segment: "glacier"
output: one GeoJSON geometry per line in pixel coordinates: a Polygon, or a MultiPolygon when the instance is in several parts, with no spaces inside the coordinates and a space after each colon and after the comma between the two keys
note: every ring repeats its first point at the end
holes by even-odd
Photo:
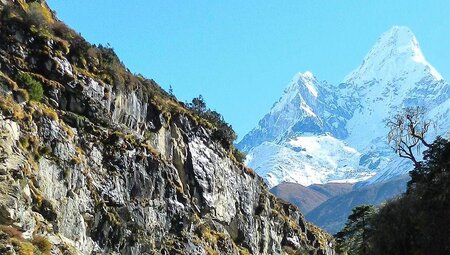
{"type": "Polygon", "coordinates": [[[384,121],[404,107],[421,106],[428,110],[425,117],[436,123],[436,128],[429,133],[427,139],[432,140],[438,135],[445,135],[450,128],[450,86],[433,66],[427,61],[413,32],[407,27],[395,26],[383,34],[364,58],[362,63],[345,77],[341,84],[333,85],[318,79],[310,71],[296,74],[272,109],[259,122],[236,146],[248,154],[246,163],[265,179],[270,188],[284,181],[308,185],[316,183],[339,182],[359,182],[364,185],[381,182],[406,173],[413,168],[411,163],[397,156],[387,143],[386,135],[388,131],[384,121]]]}

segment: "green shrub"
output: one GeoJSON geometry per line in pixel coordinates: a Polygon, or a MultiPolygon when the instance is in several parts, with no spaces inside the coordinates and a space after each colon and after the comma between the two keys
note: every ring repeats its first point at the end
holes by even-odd
{"type": "Polygon", "coordinates": [[[213,131],[212,135],[212,139],[221,143],[224,148],[230,149],[233,144],[233,142],[237,139],[237,135],[236,134],[232,128],[228,123],[218,123],[217,128],[217,129],[213,131]]]}
{"type": "Polygon", "coordinates": [[[30,100],[38,101],[38,103],[42,99],[44,92],[42,84],[34,79],[27,73],[23,73],[19,74],[18,79],[21,84],[26,87],[29,93],[29,96],[30,100]]]}
{"type": "Polygon", "coordinates": [[[19,139],[20,147],[25,150],[29,148],[30,144],[29,145],[29,141],[27,137],[20,137],[19,139]]]}
{"type": "Polygon", "coordinates": [[[450,142],[442,137],[438,137],[423,154],[423,161],[416,165],[414,169],[410,173],[411,179],[408,184],[407,191],[402,197],[391,201],[381,208],[375,219],[373,240],[372,245],[374,254],[450,254],[450,216],[449,218],[450,207],[450,142]]]}
{"type": "Polygon", "coordinates": [[[131,75],[127,71],[125,67],[118,57],[113,48],[108,44],[105,46],[99,44],[96,49],[96,54],[98,58],[100,66],[99,67],[103,73],[105,77],[104,79],[106,82],[116,86],[121,86],[126,83],[130,83],[131,75]]]}
{"type": "Polygon", "coordinates": [[[204,119],[208,121],[215,129],[212,134],[212,139],[221,143],[225,148],[229,149],[232,147],[233,143],[237,138],[237,136],[231,125],[226,122],[221,114],[216,111],[208,109],[204,100],[201,95],[193,99],[191,103],[187,103],[187,107],[204,119]]]}

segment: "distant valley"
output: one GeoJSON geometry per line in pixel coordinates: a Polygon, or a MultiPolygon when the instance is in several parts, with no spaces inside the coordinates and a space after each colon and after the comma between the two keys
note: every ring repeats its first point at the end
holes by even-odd
{"type": "MultiPolygon", "coordinates": [[[[296,74],[272,109],[259,122],[236,146],[248,154],[246,164],[262,176],[274,194],[298,206],[311,221],[332,232],[339,230],[353,206],[364,203],[377,205],[404,192],[408,178],[408,172],[414,167],[411,162],[399,157],[392,149],[387,140],[388,130],[384,122],[405,107],[423,107],[426,113],[425,118],[433,122],[433,127],[427,135],[426,140],[433,141],[437,135],[445,136],[450,127],[450,86],[439,73],[426,59],[420,48],[418,40],[409,28],[397,26],[382,34],[359,66],[345,77],[341,84],[334,85],[322,80],[309,71],[296,74]],[[317,187],[327,190],[334,188],[346,194],[327,194],[317,191],[317,187]]],[[[420,148],[417,154],[421,155],[420,148]]]]}

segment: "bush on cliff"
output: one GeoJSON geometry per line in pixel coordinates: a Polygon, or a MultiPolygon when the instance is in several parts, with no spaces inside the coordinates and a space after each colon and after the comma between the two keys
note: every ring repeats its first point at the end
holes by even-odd
{"type": "Polygon", "coordinates": [[[28,91],[30,100],[39,101],[42,99],[44,92],[42,84],[34,79],[27,73],[20,73],[18,76],[18,80],[22,85],[26,87],[27,91],[28,91]]]}

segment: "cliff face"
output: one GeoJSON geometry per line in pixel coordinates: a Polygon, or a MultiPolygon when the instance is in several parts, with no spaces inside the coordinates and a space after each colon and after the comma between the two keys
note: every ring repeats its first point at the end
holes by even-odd
{"type": "Polygon", "coordinates": [[[74,254],[249,254],[334,254],[331,237],[306,221],[303,216],[295,207],[276,198],[269,193],[261,178],[235,160],[230,150],[212,137],[214,128],[164,92],[152,81],[131,75],[122,66],[106,68],[100,64],[106,57],[88,51],[95,48],[74,34],[69,38],[57,33],[61,30],[71,31],[51,15],[48,26],[40,27],[27,18],[36,7],[41,14],[50,12],[45,4],[20,1],[12,3],[1,1],[0,6],[2,12],[0,42],[0,253],[21,254],[74,254]],[[43,98],[33,99],[39,94],[24,74],[43,86],[43,98]],[[80,45],[92,47],[84,50],[80,45]]]}

